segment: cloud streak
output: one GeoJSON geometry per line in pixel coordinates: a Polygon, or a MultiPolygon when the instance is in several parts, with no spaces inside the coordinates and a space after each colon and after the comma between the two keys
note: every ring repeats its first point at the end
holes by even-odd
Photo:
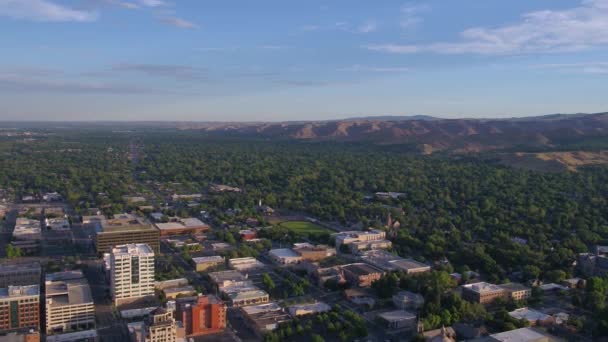
{"type": "Polygon", "coordinates": [[[183,29],[198,29],[199,27],[198,25],[194,23],[178,17],[170,16],[168,17],[162,17],[158,19],[163,24],[183,29]]]}
{"type": "Polygon", "coordinates": [[[364,48],[374,51],[397,54],[429,53],[448,54],[513,55],[517,54],[571,52],[585,50],[598,46],[608,45],[608,0],[584,0],[578,7],[562,10],[546,10],[524,13],[519,23],[494,28],[480,27],[470,28],[460,33],[461,40],[454,42],[443,42],[419,45],[390,43],[368,45],[364,48]]]}
{"type": "Polygon", "coordinates": [[[178,80],[188,80],[195,81],[207,79],[206,72],[204,69],[188,66],[180,65],[158,64],[124,63],[122,64],[117,64],[111,67],[111,71],[117,71],[132,72],[154,77],[159,77],[170,78],[178,80]]]}
{"type": "Polygon", "coordinates": [[[83,81],[75,81],[59,79],[53,79],[38,77],[34,77],[34,75],[17,73],[0,73],[0,89],[7,91],[30,92],[34,91],[47,92],[78,93],[95,93],[118,94],[140,94],[157,92],[152,89],[133,85],[83,81]]]}
{"type": "Polygon", "coordinates": [[[83,11],[64,6],[47,0],[0,0],[0,16],[8,17],[19,20],[28,20],[42,22],[89,22],[97,19],[97,12],[83,11]]]}

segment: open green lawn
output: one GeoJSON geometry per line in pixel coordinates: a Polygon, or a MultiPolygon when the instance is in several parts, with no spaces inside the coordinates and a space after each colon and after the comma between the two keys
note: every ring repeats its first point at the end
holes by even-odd
{"type": "Polygon", "coordinates": [[[280,225],[298,234],[315,234],[328,233],[332,233],[332,231],[328,229],[313,223],[305,221],[288,221],[280,223],[280,225]]]}

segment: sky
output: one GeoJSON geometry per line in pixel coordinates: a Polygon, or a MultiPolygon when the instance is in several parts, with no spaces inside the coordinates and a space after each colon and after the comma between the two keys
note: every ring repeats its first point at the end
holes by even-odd
{"type": "Polygon", "coordinates": [[[319,120],[382,115],[430,115],[448,118],[487,118],[608,111],[608,0],[437,0],[417,1],[363,0],[0,0],[0,120],[69,120],[264,121],[319,120]]]}

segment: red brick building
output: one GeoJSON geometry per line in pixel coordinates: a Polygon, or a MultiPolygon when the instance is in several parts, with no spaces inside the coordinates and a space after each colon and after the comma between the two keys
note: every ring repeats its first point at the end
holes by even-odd
{"type": "Polygon", "coordinates": [[[196,298],[188,298],[178,299],[178,316],[183,322],[187,336],[196,336],[220,332],[226,328],[226,305],[216,297],[212,295],[209,295],[196,298]]]}
{"type": "Polygon", "coordinates": [[[7,331],[25,328],[30,328],[38,330],[40,326],[40,304],[39,300],[40,294],[39,285],[31,285],[27,286],[10,286],[7,288],[0,289],[0,331],[7,331]]]}

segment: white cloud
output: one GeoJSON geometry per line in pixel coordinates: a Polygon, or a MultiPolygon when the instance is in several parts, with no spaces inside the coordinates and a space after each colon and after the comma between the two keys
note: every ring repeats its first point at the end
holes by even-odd
{"type": "Polygon", "coordinates": [[[349,67],[338,69],[339,71],[360,72],[366,72],[389,73],[399,73],[408,72],[411,70],[406,67],[396,66],[384,67],[372,66],[354,65],[349,67]]]}
{"type": "Polygon", "coordinates": [[[519,23],[494,28],[478,27],[468,29],[460,33],[462,40],[455,42],[444,42],[418,45],[404,44],[378,44],[366,46],[370,50],[392,53],[407,54],[425,52],[444,54],[465,54],[469,53],[487,55],[568,52],[578,51],[608,44],[608,0],[584,0],[578,7],[562,10],[546,10],[524,13],[519,23]]]}
{"type": "Polygon", "coordinates": [[[359,26],[357,30],[360,33],[368,33],[375,32],[377,29],[377,25],[375,21],[369,21],[359,26]]]}
{"type": "Polygon", "coordinates": [[[47,0],[0,0],[0,16],[8,17],[16,19],[29,20],[45,22],[86,22],[95,20],[98,15],[94,12],[90,12],[78,10],[63,6],[47,0]]]}
{"type": "Polygon", "coordinates": [[[200,27],[196,24],[181,18],[170,16],[172,17],[163,17],[159,19],[159,21],[167,25],[185,29],[196,29],[200,27]]]}
{"type": "Polygon", "coordinates": [[[168,4],[164,1],[158,0],[137,0],[138,3],[143,6],[152,7],[164,6],[168,4]]]}
{"type": "Polygon", "coordinates": [[[423,4],[411,3],[407,3],[402,5],[400,10],[401,14],[400,26],[403,28],[409,29],[416,26],[424,20],[420,17],[420,13],[426,12],[430,10],[430,6],[423,4]]]}

